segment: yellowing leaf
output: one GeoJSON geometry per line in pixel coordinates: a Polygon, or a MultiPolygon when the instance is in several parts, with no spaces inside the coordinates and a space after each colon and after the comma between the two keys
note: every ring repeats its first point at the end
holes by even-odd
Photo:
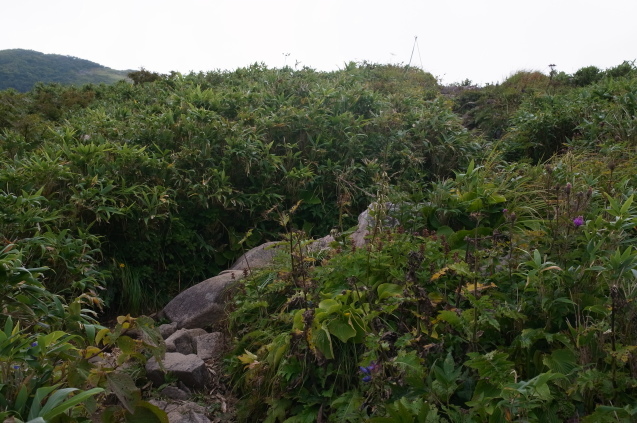
{"type": "Polygon", "coordinates": [[[85,358],[90,358],[96,355],[101,351],[99,348],[91,346],[88,346],[83,352],[84,359],[85,358]]]}
{"type": "Polygon", "coordinates": [[[99,331],[95,337],[95,343],[98,344],[104,339],[104,343],[110,342],[106,336],[106,335],[110,334],[110,330],[108,328],[104,328],[99,331]]]}
{"type": "Polygon", "coordinates": [[[444,267],[444,268],[434,274],[430,279],[430,281],[434,281],[438,279],[442,276],[446,274],[446,273],[449,269],[448,267],[444,267]]]}
{"type": "Polygon", "coordinates": [[[549,270],[556,270],[560,271],[562,270],[559,266],[553,265],[555,266],[550,266],[543,269],[539,272],[543,272],[549,270]]]}
{"type": "Polygon", "coordinates": [[[477,285],[473,283],[469,283],[464,286],[463,285],[463,290],[466,290],[470,292],[473,292],[474,290],[481,291],[491,288],[497,287],[495,284],[491,283],[487,284],[483,284],[479,283],[477,285]]]}
{"type": "Polygon", "coordinates": [[[244,354],[241,355],[237,357],[244,365],[245,363],[244,369],[248,369],[248,368],[252,369],[255,366],[259,364],[259,362],[256,355],[250,352],[246,349],[244,354]]]}
{"type": "Polygon", "coordinates": [[[430,292],[427,296],[433,305],[436,306],[441,303],[444,299],[444,298],[440,293],[436,292],[430,292]]]}
{"type": "Polygon", "coordinates": [[[124,316],[118,316],[117,319],[118,324],[123,324],[124,322],[133,320],[130,315],[129,313],[128,315],[124,316]]]}

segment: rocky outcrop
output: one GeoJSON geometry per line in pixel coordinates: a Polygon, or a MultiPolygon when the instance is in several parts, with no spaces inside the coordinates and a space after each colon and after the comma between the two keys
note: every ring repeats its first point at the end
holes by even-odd
{"type": "MultiPolygon", "coordinates": [[[[285,244],[280,242],[268,242],[245,253],[227,270],[180,293],[159,314],[172,322],[159,327],[160,332],[165,340],[167,352],[162,362],[164,371],[153,357],[146,364],[147,377],[157,386],[164,384],[166,373],[170,373],[178,379],[179,386],[167,386],[161,392],[162,396],[170,401],[155,401],[156,405],[167,412],[170,423],[205,423],[210,421],[205,415],[203,408],[186,401],[190,395],[190,389],[203,389],[214,374],[213,369],[209,374],[208,367],[220,358],[225,348],[223,334],[219,332],[208,333],[204,328],[214,326],[224,318],[225,303],[234,285],[241,279],[253,271],[271,266],[274,262],[276,255],[285,250],[285,244]]],[[[377,225],[377,216],[382,216],[382,226],[389,227],[398,225],[398,219],[392,216],[398,211],[398,206],[387,202],[382,209],[373,204],[359,216],[357,229],[350,236],[351,242],[359,248],[369,242],[370,229],[377,225]]],[[[313,253],[331,248],[334,238],[329,235],[306,246],[307,253],[313,253]]]]}
{"type": "MultiPolygon", "coordinates": [[[[268,242],[246,252],[227,270],[215,276],[189,288],[179,294],[170,302],[166,306],[160,314],[170,320],[174,326],[162,328],[165,333],[173,329],[182,329],[203,328],[213,325],[223,318],[225,303],[230,289],[235,283],[253,270],[264,268],[273,265],[276,255],[285,250],[285,243],[279,242],[268,242]]],[[[399,211],[399,206],[388,202],[382,208],[375,203],[358,216],[358,228],[350,236],[351,242],[359,248],[366,244],[370,229],[376,225],[376,216],[380,214],[383,218],[382,226],[391,227],[398,225],[398,219],[392,216],[399,211]]],[[[306,246],[308,252],[315,252],[329,248],[334,239],[330,234],[306,246]]]]}
{"type": "MultiPolygon", "coordinates": [[[[222,318],[229,287],[253,270],[265,268],[273,264],[275,256],[282,251],[284,244],[277,242],[268,242],[245,253],[236,261],[232,267],[216,276],[206,280],[183,291],[167,304],[160,314],[168,319],[176,326],[163,327],[164,333],[166,333],[174,328],[182,329],[203,328],[214,324],[222,318]]],[[[330,243],[334,241],[333,236],[327,236],[314,242],[307,247],[308,251],[314,252],[328,248],[330,243]]]]}
{"type": "Polygon", "coordinates": [[[268,242],[251,249],[240,257],[229,269],[229,271],[235,271],[242,272],[246,271],[250,272],[254,269],[260,269],[271,265],[273,262],[276,255],[281,252],[284,247],[281,242],[268,242]]]}

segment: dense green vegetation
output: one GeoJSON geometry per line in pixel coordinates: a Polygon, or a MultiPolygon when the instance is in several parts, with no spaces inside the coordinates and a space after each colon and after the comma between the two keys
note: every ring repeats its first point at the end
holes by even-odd
{"type": "Polygon", "coordinates": [[[14,89],[20,92],[30,91],[38,83],[54,83],[80,85],[92,83],[97,84],[103,83],[110,84],[126,78],[128,71],[120,71],[111,69],[90,61],[70,56],[51,54],[46,54],[30,50],[18,49],[0,50],[0,90],[14,89]]]}
{"type": "Polygon", "coordinates": [[[152,320],[119,316],[114,330],[98,324],[116,313],[137,315],[158,309],[177,292],[222,270],[245,250],[268,240],[282,240],[290,248],[277,269],[259,272],[241,282],[233,301],[229,330],[236,344],[227,366],[240,401],[239,415],[247,421],[497,422],[502,421],[632,421],[637,413],[637,337],[635,296],[637,279],[635,180],[637,133],[637,71],[631,62],[604,71],[586,68],[572,75],[519,72],[500,85],[440,87],[432,76],[416,69],[363,63],[332,73],[253,66],[230,72],[159,75],[142,70],[131,77],[135,84],[69,86],[38,84],[30,92],[0,91],[0,283],[4,330],[0,335],[0,415],[23,419],[72,413],[75,418],[95,410],[95,397],[113,391],[122,404],[104,411],[107,421],[159,413],[140,397],[144,377],[133,369],[127,378],[113,373],[125,360],[142,361],[150,354],[162,354],[152,320]],[[375,201],[378,220],[392,213],[400,225],[374,228],[366,248],[353,248],[346,236],[359,212],[375,201]],[[303,244],[331,232],[337,237],[332,251],[308,257],[303,244]],[[103,371],[87,361],[114,346],[123,351],[116,366],[103,371]],[[125,335],[129,327],[138,327],[144,335],[138,342],[125,335]],[[74,397],[67,388],[82,389],[74,397]]]}

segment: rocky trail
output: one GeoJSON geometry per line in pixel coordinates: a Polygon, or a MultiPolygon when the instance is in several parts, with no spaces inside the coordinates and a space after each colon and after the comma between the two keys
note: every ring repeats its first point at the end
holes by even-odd
{"type": "MultiPolygon", "coordinates": [[[[232,349],[232,340],[227,328],[226,305],[239,281],[255,270],[272,266],[276,255],[282,251],[283,245],[279,242],[268,242],[248,251],[235,262],[233,266],[217,275],[181,292],[158,313],[156,319],[171,322],[158,326],[166,346],[166,353],[162,362],[163,370],[155,358],[151,358],[145,365],[146,374],[159,396],[148,401],[167,412],[170,423],[218,423],[235,421],[237,399],[233,394],[227,377],[223,371],[223,356],[232,349]]],[[[350,235],[351,242],[359,247],[365,244],[369,230],[375,223],[371,215],[372,205],[358,217],[358,230],[350,235]]],[[[313,242],[307,247],[309,251],[318,251],[330,248],[334,238],[328,235],[313,242]]],[[[392,226],[396,222],[384,222],[392,226]]]]}

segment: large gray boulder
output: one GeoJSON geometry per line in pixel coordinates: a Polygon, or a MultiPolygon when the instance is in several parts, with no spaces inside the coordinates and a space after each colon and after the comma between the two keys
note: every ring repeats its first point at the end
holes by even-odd
{"type": "MultiPolygon", "coordinates": [[[[169,319],[176,326],[168,326],[162,327],[162,333],[171,333],[175,328],[180,329],[203,328],[215,324],[224,317],[224,305],[229,293],[229,288],[237,281],[254,270],[265,268],[272,265],[277,254],[285,251],[286,246],[284,242],[267,242],[246,252],[227,270],[214,277],[206,280],[183,291],[167,304],[159,315],[169,319]]],[[[308,245],[307,252],[316,252],[330,248],[329,244],[335,240],[329,235],[308,245]]],[[[169,351],[174,350],[169,344],[169,351]]]]}
{"type": "Polygon", "coordinates": [[[243,270],[251,271],[251,270],[264,268],[272,265],[275,257],[285,246],[280,242],[268,242],[251,249],[241,256],[229,269],[231,271],[245,271],[243,270]]]}
{"type": "Polygon", "coordinates": [[[202,328],[213,324],[220,320],[223,316],[225,300],[227,299],[227,290],[233,283],[242,278],[252,270],[268,267],[272,264],[277,253],[281,251],[281,242],[268,242],[250,250],[240,257],[231,268],[212,278],[206,280],[183,291],[167,304],[162,311],[162,315],[168,318],[171,322],[176,323],[178,328],[202,328]]]}
{"type": "MultiPolygon", "coordinates": [[[[193,354],[186,355],[179,353],[171,353],[167,352],[162,362],[167,373],[171,373],[186,385],[191,388],[198,389],[205,387],[209,380],[209,374],[204,362],[200,358],[193,354]]],[[[165,374],[160,367],[155,357],[153,357],[146,362],[146,374],[148,378],[154,385],[159,386],[165,382],[165,374]]]]}
{"type": "Polygon", "coordinates": [[[223,317],[224,313],[225,302],[228,293],[227,289],[239,279],[243,278],[243,272],[237,271],[227,270],[212,278],[206,280],[183,291],[179,294],[164,307],[162,314],[172,322],[177,323],[177,328],[202,328],[217,322],[223,317]]]}

